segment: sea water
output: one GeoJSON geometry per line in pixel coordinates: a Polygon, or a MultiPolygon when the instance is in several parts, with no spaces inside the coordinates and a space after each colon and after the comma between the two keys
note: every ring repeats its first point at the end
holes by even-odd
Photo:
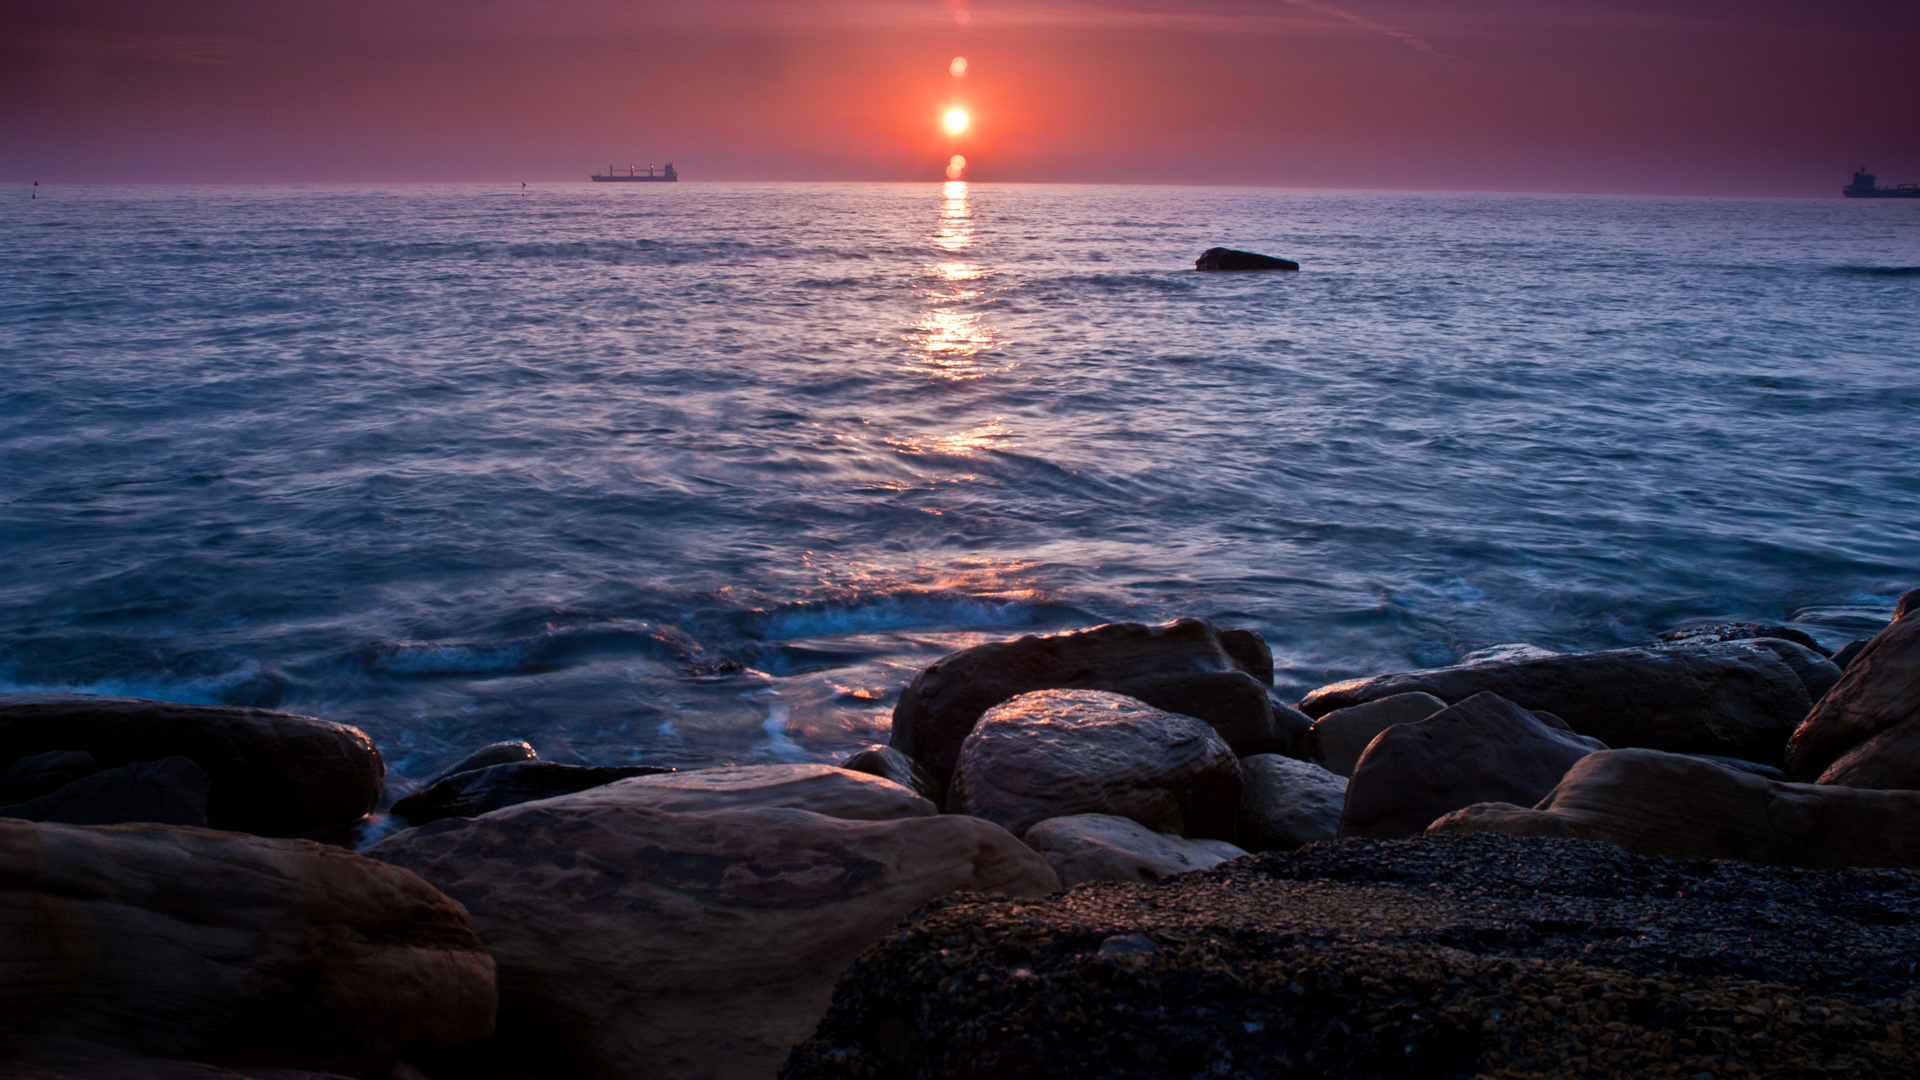
{"type": "Polygon", "coordinates": [[[946,652],[982,641],[1130,620],[1200,616],[1265,635],[1286,697],[1335,679],[1445,663],[1498,642],[1574,651],[1637,644],[1688,618],[1790,619],[1830,647],[1872,632],[1920,574],[1920,204],[1135,187],[681,184],[667,185],[49,188],[0,209],[0,686],[270,707],[358,724],[386,754],[396,792],[483,742],[522,736],[555,761],[616,764],[830,760],[888,733],[891,706],[912,674],[946,652]],[[1299,273],[1201,274],[1192,260],[1216,244],[1298,259],[1299,273]]]}

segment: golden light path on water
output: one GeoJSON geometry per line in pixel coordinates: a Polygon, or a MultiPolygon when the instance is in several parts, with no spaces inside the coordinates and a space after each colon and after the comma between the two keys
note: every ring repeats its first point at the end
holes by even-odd
{"type": "Polygon", "coordinates": [[[927,305],[906,338],[912,347],[905,366],[927,375],[950,380],[975,379],[984,374],[980,356],[1000,344],[996,331],[985,322],[983,283],[994,274],[992,269],[961,258],[976,243],[968,187],[965,181],[948,181],[943,187],[943,201],[938,221],[929,239],[942,258],[925,269],[928,285],[921,291],[927,305]]]}

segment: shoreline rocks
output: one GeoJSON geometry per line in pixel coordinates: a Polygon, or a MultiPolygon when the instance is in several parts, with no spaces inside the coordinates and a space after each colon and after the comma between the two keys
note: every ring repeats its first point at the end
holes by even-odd
{"type": "Polygon", "coordinates": [[[1246,850],[1221,840],[1189,840],[1170,833],[1157,833],[1128,818],[1102,814],[1083,814],[1046,819],[1027,830],[1022,840],[1041,855],[1058,876],[1063,889],[1091,881],[1156,881],[1181,873],[1211,867],[1223,861],[1247,854],[1246,850]]]}
{"type": "Polygon", "coordinates": [[[629,778],[674,772],[673,768],[653,766],[582,766],[535,759],[521,759],[499,764],[457,769],[437,782],[396,802],[390,810],[416,826],[451,817],[472,817],[512,805],[578,792],[629,778]]]}
{"type": "Polygon", "coordinates": [[[1833,782],[1850,784],[1853,778],[1879,783],[1901,778],[1904,786],[1920,786],[1920,773],[1908,773],[1906,763],[1916,751],[1896,747],[1919,735],[1920,701],[1920,619],[1911,615],[1920,604],[1919,588],[1902,596],[1894,620],[1859,651],[1831,691],[1814,706],[1793,734],[1785,753],[1787,774],[1798,780],[1816,780],[1843,758],[1865,747],[1865,753],[1842,768],[1833,782]],[[1904,724],[1906,731],[1870,748],[1866,744],[1904,724]],[[1891,757],[1876,768],[1867,760],[1885,753],[1891,757]]]}
{"type": "Polygon", "coordinates": [[[1196,261],[1195,268],[1202,271],[1296,271],[1300,268],[1297,262],[1256,253],[1221,247],[1206,249],[1196,261]]]}

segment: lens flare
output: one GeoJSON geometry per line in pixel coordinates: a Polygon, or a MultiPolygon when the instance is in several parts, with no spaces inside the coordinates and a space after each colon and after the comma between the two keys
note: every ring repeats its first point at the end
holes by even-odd
{"type": "Polygon", "coordinates": [[[952,76],[956,78],[963,77],[967,72],[969,65],[967,59],[962,56],[955,56],[950,63],[949,69],[952,76]]]}
{"type": "Polygon", "coordinates": [[[964,174],[967,164],[966,157],[957,154],[952,156],[946,170],[946,174],[949,180],[960,180],[964,174]]]}
{"type": "Polygon", "coordinates": [[[945,113],[944,124],[948,132],[952,134],[958,134],[966,129],[969,123],[969,117],[963,109],[954,108],[945,113]]]}

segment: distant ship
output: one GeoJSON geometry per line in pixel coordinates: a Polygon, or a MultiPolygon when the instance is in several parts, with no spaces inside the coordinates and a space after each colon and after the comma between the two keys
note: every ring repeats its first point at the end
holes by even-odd
{"type": "Polygon", "coordinates": [[[1863,165],[1861,170],[1855,172],[1852,183],[1841,190],[1844,196],[1850,198],[1920,198],[1920,185],[1904,184],[1891,188],[1876,187],[1876,177],[1864,171],[1863,165]]]}
{"type": "Polygon", "coordinates": [[[637,172],[637,167],[630,165],[628,174],[623,175],[616,174],[611,164],[607,175],[594,174],[589,178],[595,182],[675,182],[678,178],[673,165],[669,162],[660,174],[655,174],[654,166],[649,165],[647,173],[641,174],[637,172]]]}

